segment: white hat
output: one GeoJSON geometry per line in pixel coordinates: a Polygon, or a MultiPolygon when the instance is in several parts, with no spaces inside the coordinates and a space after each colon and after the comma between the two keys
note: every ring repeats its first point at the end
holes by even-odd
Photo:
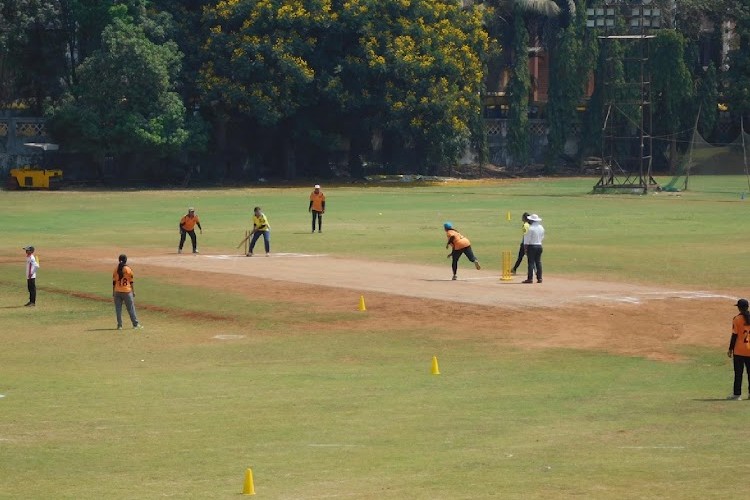
{"type": "Polygon", "coordinates": [[[188,210],[189,212],[193,212],[195,211],[193,207],[189,207],[188,210]]]}
{"type": "Polygon", "coordinates": [[[315,184],[317,185],[314,185],[315,190],[316,189],[320,189],[321,186],[319,184],[315,184]]]}
{"type": "Polygon", "coordinates": [[[537,214],[532,214],[527,217],[527,220],[532,221],[542,221],[542,217],[541,219],[537,214]]]}

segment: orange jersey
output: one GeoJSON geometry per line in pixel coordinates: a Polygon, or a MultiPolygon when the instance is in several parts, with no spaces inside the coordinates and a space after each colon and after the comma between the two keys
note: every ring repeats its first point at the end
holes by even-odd
{"type": "Polygon", "coordinates": [[[186,231],[192,231],[197,223],[198,226],[200,223],[199,217],[195,214],[192,218],[188,215],[184,215],[180,220],[180,226],[186,231]]]}
{"type": "Polygon", "coordinates": [[[325,201],[325,196],[321,190],[316,194],[314,190],[310,196],[310,200],[312,203],[311,210],[318,212],[323,212],[323,205],[325,201]]]}
{"type": "Polygon", "coordinates": [[[123,276],[120,280],[116,267],[113,273],[113,282],[115,283],[114,290],[116,292],[121,292],[128,293],[132,292],[132,284],[134,277],[132,270],[127,266],[123,266],[123,276]]]}
{"type": "Polygon", "coordinates": [[[742,314],[739,314],[733,318],[733,333],[737,334],[737,339],[734,348],[734,354],[742,356],[750,357],[750,325],[746,325],[742,314]]]}
{"type": "Polygon", "coordinates": [[[454,238],[451,244],[452,248],[455,250],[461,250],[471,245],[470,240],[462,235],[458,231],[451,229],[445,232],[449,241],[453,236],[454,238]]]}

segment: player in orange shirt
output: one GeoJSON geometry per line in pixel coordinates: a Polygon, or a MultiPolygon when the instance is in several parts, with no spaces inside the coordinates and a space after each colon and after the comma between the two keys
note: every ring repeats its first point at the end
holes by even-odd
{"type": "Polygon", "coordinates": [[[443,226],[448,240],[446,248],[450,246],[453,250],[447,257],[452,259],[452,267],[453,275],[452,280],[457,280],[457,269],[458,261],[461,255],[465,254],[470,261],[473,262],[477,270],[482,269],[472,250],[470,240],[458,232],[453,226],[451,222],[445,222],[443,226]]]}
{"type": "Polygon", "coordinates": [[[733,318],[733,325],[728,352],[727,353],[728,357],[733,358],[734,375],[733,394],[726,399],[735,400],[741,400],[741,388],[743,376],[743,371],[747,370],[749,392],[750,390],[750,319],[749,304],[746,299],[739,299],[736,304],[740,313],[733,318]]]}
{"type": "Polygon", "coordinates": [[[183,246],[186,238],[186,234],[190,236],[193,254],[199,253],[197,249],[197,239],[194,228],[197,225],[202,235],[202,229],[199,218],[195,213],[194,208],[190,207],[187,214],[181,218],[179,223],[180,239],[178,249],[178,253],[182,253],[183,246]]]}
{"type": "Polygon", "coordinates": [[[314,190],[310,195],[310,199],[308,211],[312,213],[312,233],[315,233],[316,223],[316,217],[318,224],[318,233],[322,232],[322,216],[325,212],[325,207],[326,203],[324,194],[321,190],[319,185],[314,185],[314,190]]]}
{"type": "Polygon", "coordinates": [[[132,270],[127,264],[127,255],[121,254],[118,259],[119,263],[113,274],[113,294],[118,330],[122,330],[122,304],[125,303],[129,315],[134,329],[139,329],[143,328],[140,324],[137,318],[134,301],[135,294],[133,285],[134,277],[132,270]]]}

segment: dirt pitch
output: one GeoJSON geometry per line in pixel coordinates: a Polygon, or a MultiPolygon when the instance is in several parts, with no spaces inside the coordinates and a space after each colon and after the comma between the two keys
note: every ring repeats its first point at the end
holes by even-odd
{"type": "MultiPolygon", "coordinates": [[[[309,328],[328,326],[315,324],[314,311],[357,311],[361,295],[365,299],[367,319],[351,325],[341,322],[331,327],[339,329],[354,328],[428,331],[433,327],[440,332],[452,331],[451,338],[480,338],[500,346],[583,348],[663,360],[679,360],[681,348],[688,345],[716,347],[717,359],[724,354],[735,309],[736,291],[698,290],[557,277],[550,269],[543,284],[522,284],[522,274],[504,282],[495,271],[476,270],[466,261],[461,262],[458,281],[452,281],[449,261],[441,267],[398,263],[388,263],[338,258],[323,255],[277,254],[249,257],[219,254],[141,254],[129,254],[129,262],[138,276],[149,276],[175,283],[250,295],[258,299],[296,303],[312,312],[309,328]],[[446,325],[461,323],[460,333],[446,325]]],[[[62,264],[89,269],[95,268],[110,272],[117,262],[110,249],[90,249],[85,252],[46,255],[48,265],[62,264]]],[[[140,297],[139,308],[144,308],[149,299],[140,297]]]]}

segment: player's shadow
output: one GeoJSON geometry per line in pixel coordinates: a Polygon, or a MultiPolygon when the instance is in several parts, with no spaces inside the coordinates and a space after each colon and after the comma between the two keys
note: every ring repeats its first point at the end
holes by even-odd
{"type": "Polygon", "coordinates": [[[117,328],[97,328],[93,329],[88,329],[84,331],[91,332],[114,332],[118,331],[117,328]]]}
{"type": "Polygon", "coordinates": [[[0,307],[0,309],[9,309],[22,308],[26,307],[23,305],[16,305],[12,306],[4,306],[0,307]]]}

